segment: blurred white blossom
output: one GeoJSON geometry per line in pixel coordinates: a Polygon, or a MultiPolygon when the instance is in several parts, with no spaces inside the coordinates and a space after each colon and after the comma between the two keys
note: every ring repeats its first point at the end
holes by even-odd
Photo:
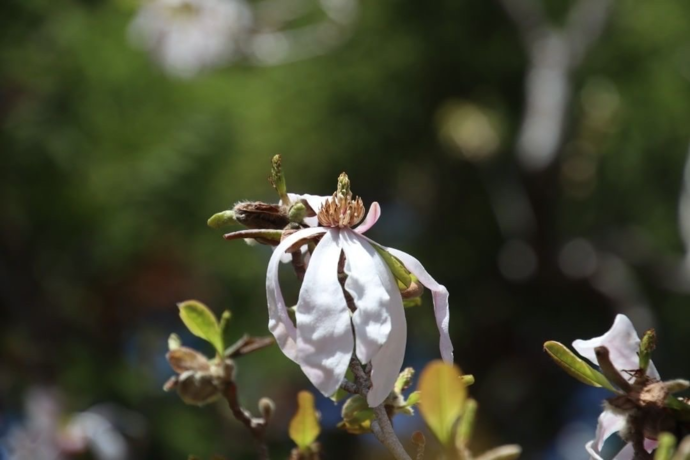
{"type": "Polygon", "coordinates": [[[129,34],[132,41],[137,45],[148,51],[167,73],[179,77],[190,78],[207,69],[223,65],[241,56],[243,45],[250,33],[253,26],[252,10],[244,0],[151,0],[144,3],[130,25],[129,34]]]}

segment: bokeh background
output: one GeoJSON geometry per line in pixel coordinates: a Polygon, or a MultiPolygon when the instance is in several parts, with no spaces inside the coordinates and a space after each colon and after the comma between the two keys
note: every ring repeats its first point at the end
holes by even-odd
{"type": "MultiPolygon", "coordinates": [[[[451,330],[459,366],[478,380],[469,392],[479,401],[479,424],[474,443],[477,451],[506,442],[522,444],[525,459],[585,459],[583,444],[593,436],[603,393],[579,384],[553,365],[542,350],[543,341],[594,337],[609,328],[616,313],[628,314],[640,331],[655,326],[660,340],[654,359],[664,377],[690,377],[690,362],[684,357],[690,344],[690,265],[685,264],[690,234],[690,203],[684,174],[690,130],[690,3],[671,0],[557,1],[540,3],[512,1],[361,2],[346,35],[336,44],[287,62],[259,62],[248,54],[226,65],[183,77],[170,74],[131,40],[129,28],[139,6],[124,0],[8,0],[0,5],[0,437],[4,438],[0,459],[92,458],[92,454],[12,456],[7,445],[29,426],[60,424],[87,410],[105,411],[129,439],[131,459],[182,459],[192,453],[205,459],[216,453],[235,459],[253,458],[253,444],[222,404],[193,408],[160,388],[172,373],[164,359],[167,335],[177,331],[185,343],[205,349],[183,329],[175,303],[195,297],[216,310],[232,309],[235,334],[267,334],[264,281],[270,250],[222,240],[221,233],[206,227],[206,218],[242,199],[277,200],[266,179],[273,154],[282,153],[289,191],[332,194],[338,174],[346,170],[363,202],[380,201],[384,213],[369,237],[414,254],[451,293],[451,330]]],[[[298,368],[274,348],[241,359],[238,380],[244,404],[252,409],[260,396],[271,396],[279,407],[270,436],[274,458],[285,458],[291,446],[285,431],[299,389],[314,390],[298,368]]],[[[375,441],[335,431],[339,408],[318,396],[324,424],[323,443],[329,459],[382,458],[375,441]]],[[[408,310],[408,364],[419,368],[439,354],[429,294],[422,307],[408,310]]],[[[306,27],[324,20],[316,3],[311,11],[278,27],[306,27]]],[[[422,425],[416,416],[397,425],[405,436],[422,425]]]]}

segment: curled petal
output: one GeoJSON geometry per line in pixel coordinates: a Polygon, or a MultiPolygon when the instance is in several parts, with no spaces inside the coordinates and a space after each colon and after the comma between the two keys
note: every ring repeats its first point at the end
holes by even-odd
{"type": "Polygon", "coordinates": [[[356,355],[363,364],[367,364],[386,342],[391,331],[391,320],[388,309],[398,307],[402,308],[402,301],[396,281],[383,260],[369,242],[354,232],[348,229],[341,231],[340,235],[347,262],[344,270],[348,276],[345,285],[346,290],[351,294],[357,308],[352,317],[352,321],[356,339],[356,355]]]}
{"type": "Polygon", "coordinates": [[[597,451],[601,451],[605,441],[613,434],[623,429],[626,423],[626,419],[624,416],[616,414],[609,410],[604,410],[599,417],[595,441],[595,446],[597,451]]]}
{"type": "Polygon", "coordinates": [[[278,345],[286,356],[299,364],[297,357],[296,334],[296,329],[289,317],[280,286],[278,273],[281,257],[287,249],[301,239],[327,231],[322,228],[308,228],[297,232],[291,235],[281,242],[273,253],[268,265],[266,286],[269,322],[268,325],[269,329],[276,339],[278,345]]]}
{"type": "MultiPolygon", "coordinates": [[[[636,331],[632,323],[628,317],[618,313],[610,330],[602,336],[587,340],[575,340],[572,345],[575,350],[582,356],[594,364],[598,365],[595,352],[595,347],[604,346],[608,348],[610,359],[615,368],[620,371],[631,370],[637,370],[639,367],[638,354],[640,341],[636,331]]],[[[647,373],[651,377],[659,379],[659,375],[653,363],[650,362],[647,373]]],[[[632,381],[633,377],[624,373],[623,374],[628,380],[632,381]]]]}
{"type": "Polygon", "coordinates": [[[338,277],[337,271],[341,250],[339,239],[339,229],[328,229],[313,253],[300,292],[296,313],[297,331],[297,353],[302,370],[316,387],[326,396],[332,395],[339,387],[344,377],[351,359],[354,345],[350,313],[338,277]]]}
{"type": "Polygon", "coordinates": [[[358,233],[362,234],[370,229],[379,219],[381,214],[381,210],[380,206],[377,202],[373,202],[370,207],[367,215],[365,219],[354,231],[358,233]]]}
{"type": "Polygon", "coordinates": [[[386,342],[372,359],[372,372],[371,374],[372,386],[367,396],[367,401],[370,407],[375,407],[382,403],[393,389],[403,363],[406,345],[407,333],[407,326],[404,308],[401,301],[399,302],[391,302],[387,304],[387,313],[391,321],[391,331],[386,342]]]}
{"type": "MultiPolygon", "coordinates": [[[[304,199],[312,209],[317,215],[323,204],[332,196],[322,196],[307,194],[300,194],[288,193],[288,196],[292,203],[295,203],[304,199]]],[[[304,218],[303,222],[310,227],[318,227],[318,220],[315,216],[313,217],[308,217],[304,218]]]]}
{"type": "Polygon", "coordinates": [[[595,442],[594,440],[588,442],[585,446],[586,451],[587,451],[590,456],[590,460],[605,460],[601,457],[599,449],[596,449],[595,442]]]}
{"type": "Polygon", "coordinates": [[[391,254],[400,260],[407,269],[414,275],[415,275],[424,286],[432,291],[432,296],[436,321],[440,334],[440,350],[442,359],[447,362],[453,362],[453,348],[449,334],[449,294],[446,288],[433,279],[418,260],[412,256],[399,250],[391,248],[384,248],[391,254]]]}

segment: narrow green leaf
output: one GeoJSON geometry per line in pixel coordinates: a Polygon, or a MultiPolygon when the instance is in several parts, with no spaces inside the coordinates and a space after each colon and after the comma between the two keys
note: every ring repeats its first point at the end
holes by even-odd
{"type": "Polygon", "coordinates": [[[454,440],[454,433],[456,422],[462,413],[466,395],[466,388],[460,379],[461,373],[458,367],[438,360],[428,364],[422,372],[419,381],[419,390],[422,396],[419,405],[419,410],[430,429],[444,446],[450,447],[454,440]]]}
{"type": "Polygon", "coordinates": [[[192,334],[205,340],[212,344],[219,354],[223,354],[223,342],[217,318],[209,308],[200,302],[194,300],[190,300],[178,304],[180,311],[180,316],[182,320],[192,334]]]}
{"type": "Polygon", "coordinates": [[[418,404],[421,399],[421,393],[420,391],[416,391],[411,393],[410,394],[406,400],[405,405],[405,407],[411,407],[417,404],[418,404]]]}
{"type": "Polygon", "coordinates": [[[679,421],[686,422],[690,422],[690,406],[676,397],[671,395],[668,395],[665,401],[665,406],[675,411],[676,411],[676,417],[679,421]]]}
{"type": "Polygon", "coordinates": [[[497,448],[495,448],[489,451],[476,458],[476,460],[513,460],[517,459],[521,455],[522,449],[519,445],[505,445],[497,448]]]}
{"type": "Polygon", "coordinates": [[[674,435],[667,432],[662,432],[658,437],[658,445],[654,456],[654,460],[671,460],[673,454],[676,446],[676,439],[674,435]]]}
{"type": "Polygon", "coordinates": [[[374,247],[379,254],[384,260],[397,280],[399,280],[407,289],[410,285],[412,280],[410,272],[407,270],[401,262],[382,247],[377,244],[373,244],[374,247]]]}
{"type": "Polygon", "coordinates": [[[596,387],[602,387],[614,392],[618,392],[605,377],[582,360],[561,343],[553,341],[549,341],[544,344],[544,349],[555,362],[564,370],[569,374],[583,383],[596,387]]]}
{"type": "Polygon", "coordinates": [[[317,438],[320,432],[320,427],[314,403],[314,397],[309,391],[301,391],[298,395],[298,409],[295,415],[292,419],[289,426],[289,436],[302,451],[308,450],[312,444],[317,438]]]}
{"type": "Polygon", "coordinates": [[[459,447],[465,447],[469,442],[473,432],[477,406],[477,402],[471,398],[466,401],[464,410],[458,431],[456,437],[456,445],[459,447]]]}
{"type": "Polygon", "coordinates": [[[471,374],[467,374],[469,375],[463,375],[461,378],[462,383],[466,386],[470,386],[474,384],[475,383],[475,379],[473,375],[471,374]]]}

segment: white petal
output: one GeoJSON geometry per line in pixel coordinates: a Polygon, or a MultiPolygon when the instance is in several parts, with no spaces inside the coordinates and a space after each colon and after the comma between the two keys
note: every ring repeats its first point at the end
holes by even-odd
{"type": "Polygon", "coordinates": [[[379,219],[381,214],[381,210],[380,206],[377,202],[373,202],[370,207],[367,215],[365,219],[354,231],[358,233],[362,234],[370,229],[379,219]]]}
{"type": "MultiPolygon", "coordinates": [[[[309,205],[317,214],[323,205],[331,196],[322,196],[307,194],[298,194],[288,193],[288,198],[294,203],[304,199],[309,205]]],[[[318,219],[315,217],[307,217],[302,221],[307,225],[311,227],[318,227],[318,219]]]]}
{"type": "Polygon", "coordinates": [[[396,281],[384,261],[368,241],[350,230],[343,230],[340,234],[342,246],[347,260],[345,270],[348,277],[345,284],[346,289],[352,296],[357,309],[352,318],[356,341],[356,355],[363,364],[368,363],[386,341],[391,331],[391,320],[388,309],[402,307],[402,299],[396,281]]]}
{"type": "Polygon", "coordinates": [[[432,296],[436,321],[440,334],[440,350],[442,359],[447,362],[453,362],[453,348],[449,334],[449,294],[446,288],[433,279],[418,260],[412,256],[399,250],[391,248],[385,248],[388,252],[400,260],[409,271],[418,278],[421,283],[427,288],[432,291],[432,296]]]}
{"type": "Polygon", "coordinates": [[[367,401],[370,407],[375,407],[383,402],[393,388],[402,366],[405,352],[407,335],[407,326],[404,308],[401,303],[395,303],[391,302],[388,306],[387,312],[390,318],[392,328],[387,341],[379,351],[372,359],[372,371],[371,375],[372,385],[367,397],[367,401]]]}
{"type": "MultiPolygon", "coordinates": [[[[640,341],[636,331],[632,323],[628,317],[622,314],[618,314],[611,329],[602,336],[587,340],[575,340],[572,345],[575,350],[582,356],[594,364],[598,365],[594,349],[600,346],[606,346],[609,350],[611,362],[618,371],[630,370],[635,370],[639,368],[639,363],[638,354],[640,341]]],[[[658,379],[659,375],[653,363],[650,363],[648,370],[648,375],[658,379]]],[[[625,373],[621,374],[630,381],[633,377],[625,373]]]]}
{"type": "Polygon", "coordinates": [[[326,228],[326,233],[314,250],[301,288],[296,312],[297,332],[297,352],[302,370],[316,387],[326,396],[330,396],[337,390],[343,379],[351,359],[354,345],[351,318],[337,273],[341,249],[339,242],[339,230],[326,228]]]}
{"type": "Polygon", "coordinates": [[[593,440],[588,442],[585,446],[586,451],[590,454],[590,456],[591,460],[605,460],[600,456],[600,452],[599,450],[595,448],[595,441],[593,440]]]}
{"type": "Polygon", "coordinates": [[[626,423],[626,417],[614,413],[605,409],[599,417],[595,440],[597,452],[601,450],[606,440],[615,433],[623,429],[626,423]]]}
{"type": "Polygon", "coordinates": [[[293,245],[302,238],[325,232],[325,228],[309,228],[297,232],[289,236],[276,247],[269,262],[267,271],[266,288],[269,320],[268,327],[276,339],[277,343],[285,355],[292,360],[299,363],[297,358],[296,335],[295,327],[289,317],[280,286],[278,272],[281,257],[289,247],[293,245]]]}

